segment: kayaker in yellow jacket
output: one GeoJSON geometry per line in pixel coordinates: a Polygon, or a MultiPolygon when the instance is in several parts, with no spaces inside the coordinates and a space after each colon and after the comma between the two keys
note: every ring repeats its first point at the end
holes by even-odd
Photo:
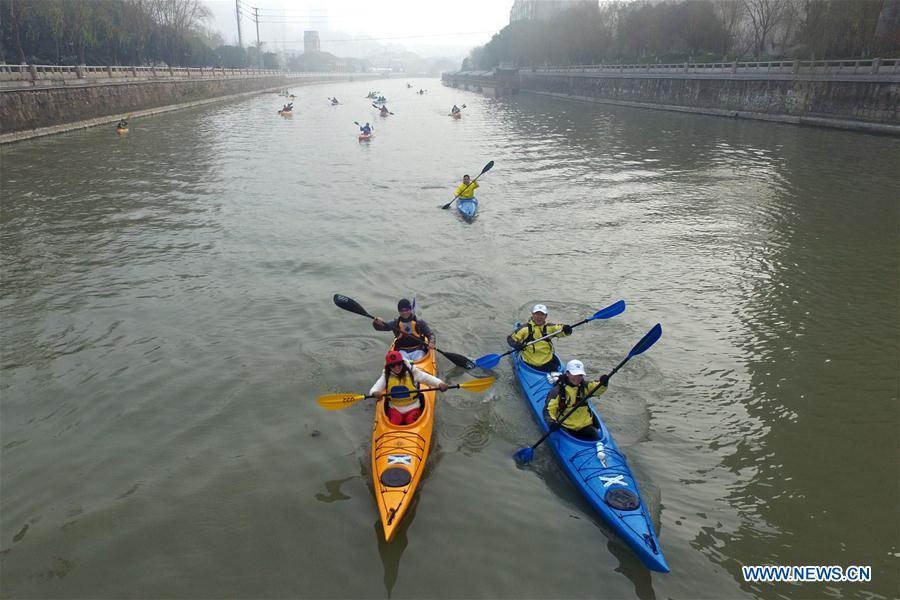
{"type": "Polygon", "coordinates": [[[398,425],[409,424],[415,422],[422,412],[421,394],[416,393],[420,384],[438,388],[442,391],[446,391],[448,387],[444,381],[416,367],[407,361],[399,351],[391,350],[385,355],[385,368],[381,376],[372,387],[369,393],[379,399],[399,386],[410,390],[406,397],[390,397],[387,402],[387,415],[391,423],[398,425]]]}
{"type": "Polygon", "coordinates": [[[546,321],[548,310],[544,304],[537,304],[533,307],[531,319],[522,327],[506,338],[509,346],[521,352],[521,357],[527,364],[536,369],[547,372],[558,371],[561,365],[555,356],[552,338],[534,343],[529,345],[529,343],[547,335],[559,332],[559,336],[569,336],[572,332],[571,326],[548,323],[546,321]]]}
{"type": "Polygon", "coordinates": [[[456,189],[455,195],[460,198],[465,199],[473,198],[475,189],[479,187],[478,181],[472,182],[470,179],[470,175],[464,175],[462,184],[456,189]]]}
{"type": "Polygon", "coordinates": [[[599,386],[597,390],[591,397],[597,396],[605,392],[608,386],[609,379],[607,375],[600,376],[598,380],[590,382],[585,381],[586,372],[583,363],[579,360],[570,360],[566,365],[565,371],[548,393],[544,414],[545,421],[550,425],[558,423],[570,434],[580,439],[591,441],[598,439],[598,431],[586,400],[567,417],[565,416],[596,387],[599,386]]]}

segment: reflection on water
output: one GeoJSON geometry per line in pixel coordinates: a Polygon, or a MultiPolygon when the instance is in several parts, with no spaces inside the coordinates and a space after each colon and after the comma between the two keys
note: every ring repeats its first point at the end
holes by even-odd
{"type": "Polygon", "coordinates": [[[386,597],[390,598],[399,576],[400,571],[401,559],[408,545],[407,532],[414,518],[419,502],[420,495],[416,494],[413,498],[403,521],[397,528],[391,543],[385,542],[384,533],[380,518],[376,520],[374,528],[378,544],[378,550],[384,570],[383,581],[386,597]]]}
{"type": "MultiPolygon", "coordinates": [[[[775,598],[833,594],[867,599],[896,596],[897,492],[897,448],[900,267],[896,139],[571,102],[530,95],[494,100],[431,84],[427,95],[408,94],[401,80],[380,83],[396,115],[378,122],[373,141],[359,145],[354,121],[376,121],[364,81],[297,89],[299,112],[290,120],[277,117],[277,97],[266,95],[133,121],[127,138],[101,127],[0,148],[0,402],[3,595],[13,597],[159,596],[362,597],[384,594],[473,596],[472,581],[491,597],[632,597],[775,598]],[[373,315],[393,316],[398,298],[415,294],[443,349],[473,357],[504,351],[508,328],[537,301],[551,305],[551,321],[570,324],[623,297],[629,310],[615,319],[586,325],[556,345],[563,358],[579,357],[597,372],[609,369],[657,321],[667,332],[653,350],[630,364],[595,404],[626,455],[652,511],[672,573],[652,576],[603,526],[540,447],[528,472],[517,469],[510,455],[541,437],[506,362],[493,369],[498,381],[487,394],[445,393],[438,401],[434,448],[420,488],[421,513],[409,515],[392,545],[382,542],[368,470],[373,405],[361,402],[343,411],[322,411],[315,400],[322,393],[367,391],[378,374],[388,338],[364,319],[333,307],[337,291],[359,299],[373,315]],[[742,581],[740,564],[871,564],[874,581],[850,587],[749,585],[742,581]],[[479,218],[467,224],[442,209],[465,172],[474,175],[491,159],[496,166],[479,180],[479,218]],[[572,556],[589,556],[596,569],[564,579],[572,556]],[[459,122],[446,117],[450,105],[469,106],[459,122]],[[348,98],[334,108],[326,97],[348,98]]],[[[440,357],[440,375],[453,383],[471,376],[440,357]]]]}
{"type": "Polygon", "coordinates": [[[347,478],[325,482],[325,487],[328,494],[316,493],[315,498],[320,501],[327,503],[344,500],[348,500],[352,497],[344,494],[341,490],[341,485],[346,482],[355,478],[349,477],[347,478]]]}

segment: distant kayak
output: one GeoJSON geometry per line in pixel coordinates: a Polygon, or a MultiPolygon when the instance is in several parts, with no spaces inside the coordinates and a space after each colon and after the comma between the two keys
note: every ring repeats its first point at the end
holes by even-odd
{"type": "Polygon", "coordinates": [[[279,109],[278,114],[285,117],[290,117],[293,115],[292,111],[286,111],[280,110],[279,109]]]}
{"type": "Polygon", "coordinates": [[[458,113],[450,113],[450,116],[455,119],[460,119],[462,115],[461,116],[461,112],[456,112],[458,113]]]}
{"type": "Polygon", "coordinates": [[[476,215],[478,208],[478,203],[477,199],[473,197],[474,198],[459,198],[457,202],[457,207],[458,211],[463,218],[467,220],[472,220],[476,215]]]}
{"type": "Polygon", "coordinates": [[[365,141],[369,141],[375,135],[372,133],[367,134],[363,133],[360,133],[358,137],[359,142],[365,141]]]}
{"type": "Polygon", "coordinates": [[[129,130],[128,127],[117,127],[116,129],[117,133],[122,134],[127,134],[129,130]]]}

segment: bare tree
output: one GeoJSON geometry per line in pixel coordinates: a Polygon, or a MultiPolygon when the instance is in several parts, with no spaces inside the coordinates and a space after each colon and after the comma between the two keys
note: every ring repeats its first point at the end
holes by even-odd
{"type": "Polygon", "coordinates": [[[742,0],[747,15],[749,20],[753,36],[755,57],[758,61],[765,51],[767,43],[771,41],[773,32],[780,22],[786,9],[786,0],[742,0]]]}
{"type": "Polygon", "coordinates": [[[734,51],[738,44],[738,37],[740,34],[740,25],[744,16],[744,4],[739,0],[720,0],[714,3],[714,7],[716,15],[721,22],[725,34],[723,42],[722,52],[723,56],[730,56],[734,51]]]}
{"type": "Polygon", "coordinates": [[[27,62],[23,47],[22,48],[19,20],[19,18],[16,13],[16,9],[15,0],[8,0],[8,11],[15,45],[19,55],[21,64],[25,64],[27,62]]]}
{"type": "Polygon", "coordinates": [[[184,49],[181,47],[188,33],[202,29],[204,23],[211,15],[210,9],[198,0],[147,0],[147,6],[154,20],[161,26],[168,65],[180,64],[184,49]]]}

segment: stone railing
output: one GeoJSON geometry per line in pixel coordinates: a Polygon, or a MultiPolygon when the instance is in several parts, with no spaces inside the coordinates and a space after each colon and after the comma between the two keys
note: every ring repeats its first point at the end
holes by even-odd
{"type": "Polygon", "coordinates": [[[665,76],[704,75],[715,77],[743,76],[752,78],[845,77],[849,78],[891,80],[900,79],[900,59],[894,58],[887,59],[873,58],[869,59],[824,60],[817,61],[801,60],[738,62],[648,64],[604,64],[538,67],[522,69],[523,72],[555,74],[576,74],[611,76],[645,75],[650,74],[665,76]]]}
{"type": "Polygon", "coordinates": [[[140,66],[92,66],[84,65],[70,66],[48,65],[20,65],[0,64],[0,89],[18,89],[34,87],[74,86],[119,83],[129,83],[141,81],[220,79],[275,77],[288,77],[292,78],[315,77],[319,78],[338,77],[346,77],[349,73],[326,73],[294,72],[266,69],[232,69],[208,67],[196,68],[140,66]]]}

